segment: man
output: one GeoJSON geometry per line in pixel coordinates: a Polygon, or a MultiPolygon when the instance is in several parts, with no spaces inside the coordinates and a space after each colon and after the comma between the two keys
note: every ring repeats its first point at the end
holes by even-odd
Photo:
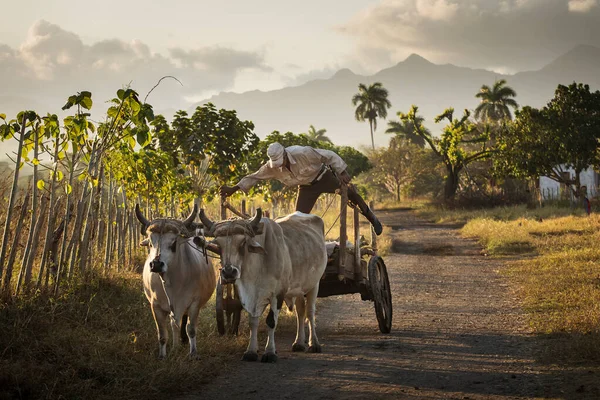
{"type": "MultiPolygon", "coordinates": [[[[240,189],[246,192],[259,181],[263,180],[276,179],[288,186],[298,185],[298,194],[296,202],[296,211],[310,213],[320,194],[325,193],[334,193],[342,184],[346,185],[352,180],[346,170],[347,164],[333,151],[313,148],[309,146],[290,146],[286,148],[276,142],[269,145],[267,152],[269,160],[257,171],[243,178],[234,187],[222,186],[220,190],[221,195],[230,196],[240,189]]],[[[353,185],[348,185],[348,199],[359,207],[360,212],[370,221],[377,235],[382,233],[382,225],[369,207],[357,192],[353,185]]]]}

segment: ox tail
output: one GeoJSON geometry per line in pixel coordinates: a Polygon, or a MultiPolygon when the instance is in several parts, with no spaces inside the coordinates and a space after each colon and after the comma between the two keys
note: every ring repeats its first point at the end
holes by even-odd
{"type": "Polygon", "coordinates": [[[188,339],[186,328],[188,320],[188,315],[184,314],[181,321],[180,328],[180,333],[181,343],[183,344],[187,344],[189,340],[188,339]]]}

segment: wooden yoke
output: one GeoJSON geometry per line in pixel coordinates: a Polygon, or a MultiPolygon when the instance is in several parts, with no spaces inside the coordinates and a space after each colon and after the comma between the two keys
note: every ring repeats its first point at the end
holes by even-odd
{"type": "Polygon", "coordinates": [[[341,201],[340,214],[340,229],[339,246],[338,269],[338,277],[339,281],[344,280],[345,276],[346,251],[347,235],[347,206],[348,200],[347,185],[342,184],[340,188],[341,201]]]}

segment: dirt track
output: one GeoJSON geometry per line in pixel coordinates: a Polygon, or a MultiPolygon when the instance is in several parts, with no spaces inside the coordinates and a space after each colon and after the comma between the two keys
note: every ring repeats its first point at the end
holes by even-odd
{"type": "MultiPolygon", "coordinates": [[[[295,332],[289,328],[279,330],[276,335],[279,359],[277,364],[250,363],[232,359],[234,372],[221,375],[213,382],[202,387],[201,391],[184,399],[397,399],[459,399],[600,398],[599,385],[593,383],[600,378],[584,367],[567,369],[542,363],[538,360],[546,342],[528,332],[525,318],[502,275],[498,273],[503,267],[501,262],[484,256],[476,243],[459,237],[456,227],[431,224],[417,219],[407,210],[377,212],[383,223],[393,228],[394,253],[385,257],[393,293],[394,318],[392,333],[385,335],[379,332],[372,302],[362,302],[359,295],[336,296],[319,300],[317,312],[318,333],[323,347],[323,354],[291,353],[291,346],[295,332]]],[[[245,335],[246,324],[240,329],[245,335]]]]}

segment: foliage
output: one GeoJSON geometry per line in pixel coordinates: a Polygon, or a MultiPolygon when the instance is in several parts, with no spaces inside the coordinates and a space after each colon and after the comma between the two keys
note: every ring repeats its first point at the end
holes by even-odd
{"type": "Polygon", "coordinates": [[[482,85],[481,89],[476,95],[481,101],[475,110],[474,117],[479,120],[493,122],[495,123],[512,119],[512,115],[509,107],[517,109],[519,104],[512,98],[516,97],[516,92],[510,87],[506,85],[506,80],[502,79],[495,82],[491,89],[488,85],[482,85]]]}
{"type": "MultiPolygon", "coordinates": [[[[415,127],[413,123],[409,120],[401,120],[399,121],[388,121],[388,128],[385,133],[391,134],[395,134],[395,138],[412,143],[424,149],[426,142],[422,136],[415,133],[415,127]]],[[[418,125],[423,126],[424,118],[420,116],[416,116],[418,125]]],[[[428,129],[423,127],[424,130],[429,134],[428,129]]],[[[398,113],[399,118],[401,113],[398,113]]]]}
{"type": "Polygon", "coordinates": [[[563,184],[576,186],[573,191],[577,197],[580,192],[579,174],[591,165],[600,165],[598,140],[600,139],[600,91],[591,92],[588,85],[574,83],[568,86],[559,85],[552,100],[540,110],[530,107],[525,107],[518,113],[515,122],[500,141],[500,155],[497,159],[497,167],[507,175],[519,177],[531,177],[546,176],[563,184]],[[575,176],[565,172],[570,168],[574,170],[575,176]]]}
{"type": "Polygon", "coordinates": [[[217,110],[213,104],[209,103],[205,105],[197,107],[194,113],[190,118],[190,124],[191,132],[176,132],[179,148],[183,151],[185,163],[198,164],[209,155],[207,173],[213,176],[216,181],[223,183],[244,176],[248,170],[247,166],[248,158],[258,144],[259,139],[253,132],[254,126],[252,122],[238,120],[236,111],[223,109],[217,110]]]}
{"type": "Polygon", "coordinates": [[[480,132],[475,124],[469,120],[470,112],[465,109],[462,119],[453,118],[454,108],[446,109],[444,113],[435,118],[436,124],[446,119],[448,123],[444,128],[440,138],[434,138],[422,125],[423,119],[417,115],[418,107],[413,105],[407,114],[398,113],[401,120],[407,123],[412,123],[416,134],[424,139],[446,167],[446,172],[444,194],[444,199],[448,201],[454,199],[459,183],[459,175],[468,164],[478,160],[488,158],[493,152],[488,147],[489,136],[487,131],[480,132]]]}
{"type": "Polygon", "coordinates": [[[409,194],[414,187],[419,176],[434,174],[429,163],[423,161],[431,151],[423,149],[416,145],[402,140],[397,141],[392,140],[388,149],[374,150],[370,155],[370,159],[374,167],[369,173],[368,179],[373,184],[382,186],[395,197],[396,201],[400,202],[402,193],[409,194]]]}
{"type": "Polygon", "coordinates": [[[377,118],[381,118],[385,119],[387,116],[387,109],[391,107],[391,103],[388,99],[388,92],[379,81],[367,86],[362,83],[358,85],[359,92],[354,95],[352,99],[352,104],[356,106],[355,113],[355,119],[358,121],[369,121],[373,151],[375,148],[373,134],[377,127],[377,118]]]}
{"type": "Polygon", "coordinates": [[[316,130],[316,128],[312,125],[310,125],[309,129],[306,135],[308,138],[317,142],[322,142],[333,143],[330,138],[325,135],[326,131],[326,129],[322,129],[316,130]]]}
{"type": "Polygon", "coordinates": [[[171,155],[163,151],[147,147],[135,152],[126,147],[122,147],[120,151],[116,151],[111,154],[108,169],[114,180],[120,184],[126,190],[128,197],[133,198],[140,196],[147,199],[157,199],[161,202],[169,202],[172,196],[187,204],[195,197],[192,188],[191,178],[183,174],[183,170],[175,166],[171,155]]]}

